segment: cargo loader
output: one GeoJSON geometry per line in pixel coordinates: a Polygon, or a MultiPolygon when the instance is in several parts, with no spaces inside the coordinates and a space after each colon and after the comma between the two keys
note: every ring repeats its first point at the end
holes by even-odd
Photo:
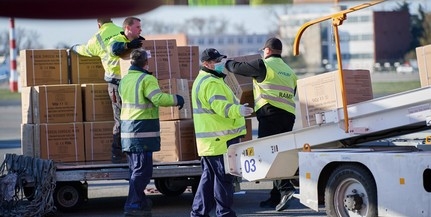
{"type": "MultiPolygon", "coordinates": [[[[271,180],[286,178],[299,179],[299,199],[301,203],[314,210],[324,205],[328,216],[364,216],[368,217],[381,216],[431,216],[431,154],[430,137],[424,136],[415,144],[391,143],[390,139],[421,133],[425,135],[431,130],[431,86],[425,86],[412,90],[347,105],[344,80],[340,78],[343,102],[342,106],[314,114],[315,125],[305,127],[289,132],[244,142],[230,146],[225,157],[226,172],[241,177],[249,181],[271,180]]],[[[298,54],[298,43],[303,31],[309,26],[332,18],[337,52],[340,77],[343,78],[343,73],[338,34],[338,27],[346,17],[346,14],[384,1],[374,1],[305,23],[298,32],[294,47],[294,54],[298,54]]]]}

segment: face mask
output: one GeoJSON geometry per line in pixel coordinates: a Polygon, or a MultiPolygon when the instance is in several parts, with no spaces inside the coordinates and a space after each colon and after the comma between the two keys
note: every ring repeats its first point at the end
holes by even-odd
{"type": "Polygon", "coordinates": [[[218,72],[219,74],[223,73],[224,68],[225,64],[224,60],[223,62],[215,63],[214,66],[214,71],[218,72]]]}

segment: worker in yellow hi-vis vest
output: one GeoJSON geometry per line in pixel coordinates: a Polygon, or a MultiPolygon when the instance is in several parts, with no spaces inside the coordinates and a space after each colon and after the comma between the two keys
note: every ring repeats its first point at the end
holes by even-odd
{"type": "Polygon", "coordinates": [[[222,73],[224,65],[221,60],[227,56],[220,54],[216,49],[210,48],[203,51],[201,55],[202,66],[192,86],[192,96],[193,116],[196,138],[198,155],[201,156],[202,174],[192,205],[191,217],[209,216],[210,211],[215,208],[217,217],[236,217],[236,213],[232,210],[234,187],[233,182],[235,178],[231,175],[225,173],[223,155],[226,152],[229,145],[239,142],[239,138],[246,134],[245,120],[244,117],[252,114],[253,110],[252,108],[240,104],[238,99],[224,81],[225,74],[222,73]]]}

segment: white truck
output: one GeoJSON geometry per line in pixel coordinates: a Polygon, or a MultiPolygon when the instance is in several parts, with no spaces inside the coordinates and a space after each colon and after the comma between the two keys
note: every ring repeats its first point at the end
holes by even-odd
{"type": "MultiPolygon", "coordinates": [[[[395,145],[389,142],[377,143],[383,139],[419,132],[425,132],[431,129],[431,86],[416,89],[354,104],[323,112],[316,115],[317,125],[267,137],[241,143],[230,146],[225,157],[226,172],[243,178],[249,181],[269,180],[284,178],[299,178],[299,194],[300,202],[308,207],[317,211],[320,205],[324,204],[328,216],[364,216],[368,217],[381,216],[431,216],[431,146],[427,145],[429,137],[415,145],[395,145]]],[[[336,42],[339,65],[342,67],[337,27],[346,18],[345,14],[382,2],[375,1],[306,23],[298,32],[294,48],[298,48],[299,39],[303,31],[310,25],[329,19],[333,20],[334,33],[336,42]]]]}

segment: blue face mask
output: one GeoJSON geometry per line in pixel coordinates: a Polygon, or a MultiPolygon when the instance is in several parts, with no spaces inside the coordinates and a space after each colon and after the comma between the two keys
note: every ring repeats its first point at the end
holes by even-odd
{"type": "Polygon", "coordinates": [[[222,62],[216,63],[214,65],[214,71],[218,72],[219,74],[223,73],[224,68],[225,64],[225,63],[223,60],[222,62]]]}

